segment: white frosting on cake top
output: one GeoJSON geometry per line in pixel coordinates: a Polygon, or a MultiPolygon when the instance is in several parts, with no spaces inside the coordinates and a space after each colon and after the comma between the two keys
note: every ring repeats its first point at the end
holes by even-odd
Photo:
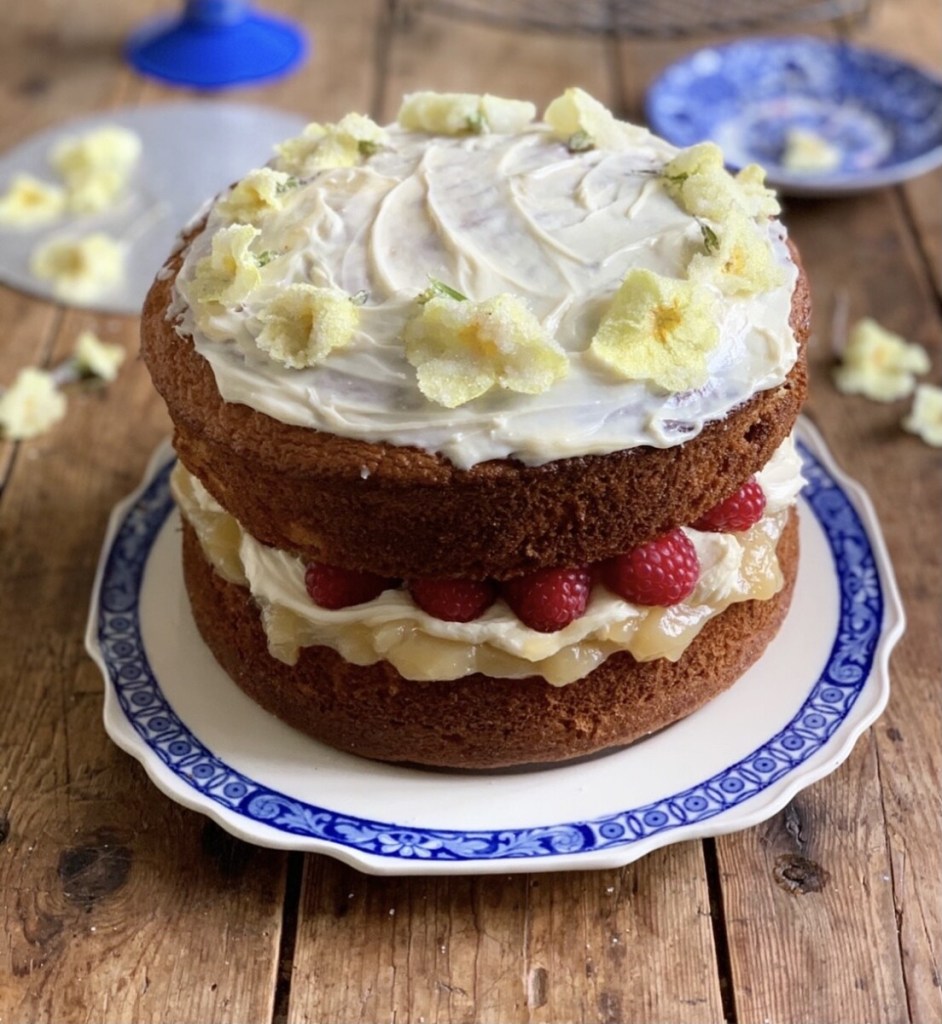
{"type": "Polygon", "coordinates": [[[514,457],[527,464],[646,445],[665,447],[682,442],[756,393],[780,385],[795,362],[798,346],[787,322],[797,271],[787,252],[784,229],[777,221],[760,218],[755,222],[784,271],[782,285],[760,293],[728,295],[712,284],[721,340],[707,355],[708,381],[696,390],[669,394],[649,381],[620,379],[589,351],[590,342],[623,279],[634,267],[684,280],[692,257],[704,249],[703,221],[684,211],[665,189],[660,172],[677,150],[639,130],[636,144],[624,151],[569,152],[546,125],[534,124],[514,134],[432,135],[389,126],[386,143],[357,166],[323,170],[282,190],[274,207],[255,219],[254,253],[264,254],[253,288],[236,303],[196,311],[190,302],[196,266],[211,253],[215,232],[239,219],[225,203],[216,206],[185,256],[170,314],[210,365],[223,399],[240,402],[283,422],[373,442],[384,441],[442,453],[462,469],[489,459],[514,457]],[[435,404],[420,393],[401,338],[432,278],[479,302],[507,292],[522,299],[569,359],[568,373],[541,394],[521,394],[497,388],[454,409],[435,404]],[[265,324],[260,315],[287,286],[299,282],[341,291],[362,301],[352,339],[312,367],[292,369],[274,360],[255,343],[265,324]]]}

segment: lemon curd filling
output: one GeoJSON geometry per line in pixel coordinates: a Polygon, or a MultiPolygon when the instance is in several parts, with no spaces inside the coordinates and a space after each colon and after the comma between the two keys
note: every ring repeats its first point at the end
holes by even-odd
{"type": "Polygon", "coordinates": [[[702,575],[689,599],[669,608],[643,607],[627,602],[596,584],[585,614],[557,633],[540,633],[525,626],[500,599],[479,618],[469,623],[443,622],[418,609],[405,589],[388,590],[370,602],[338,610],[319,609],[309,598],[304,583],[305,563],[296,555],[261,544],[212,498],[195,476],[178,463],[172,478],[173,492],[182,513],[195,531],[206,556],[223,579],[247,587],[259,607],[271,656],[294,665],[303,646],[328,645],[353,664],[366,665],[382,660],[390,662],[404,678],[416,680],[451,680],[477,673],[502,679],[538,675],[558,687],[581,679],[616,651],[627,651],[640,661],[664,658],[676,661],[708,620],[738,601],[771,598],[783,584],[775,549],[802,484],[800,459],[789,437],[757,477],[768,501],[763,519],[743,533],[710,533],[684,528],[697,550],[702,575]]]}

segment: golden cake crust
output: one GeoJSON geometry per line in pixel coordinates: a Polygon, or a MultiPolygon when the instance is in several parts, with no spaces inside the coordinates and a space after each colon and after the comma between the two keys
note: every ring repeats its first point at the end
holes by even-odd
{"type": "Polygon", "coordinates": [[[708,622],[676,663],[663,659],[638,663],[627,653],[614,654],[584,679],[559,688],[535,677],[519,680],[490,679],[477,674],[457,681],[418,682],[405,680],[386,662],[359,668],[326,647],[305,648],[292,668],[270,657],[258,609],[246,588],[224,581],[206,560],[192,527],[183,524],[184,577],[198,628],[221,666],[254,701],[293,726],[334,747],[370,758],[432,766],[482,769],[572,759],[629,743],[684,717],[730,686],[757,660],[780,627],[790,603],[798,562],[797,511],[792,510],[777,549],[785,584],[772,600],[739,602],[708,622]]]}
{"type": "Polygon", "coordinates": [[[493,460],[462,471],[443,456],[413,448],[361,441],[282,423],[244,405],[222,401],[210,367],[167,318],[173,283],[185,252],[173,256],[147,295],[142,321],[142,354],[175,424],[174,444],[184,464],[249,532],[264,543],[335,565],[404,578],[448,576],[506,579],[547,566],[588,564],[628,550],[678,525],[691,523],[761,468],[792,429],[806,392],[806,346],[810,325],[810,298],[806,276],[800,267],[789,320],[799,344],[799,358],[783,385],[760,393],[683,444],[664,449],[644,447],[609,454],[569,458],[530,468],[512,460],[493,460]]]}

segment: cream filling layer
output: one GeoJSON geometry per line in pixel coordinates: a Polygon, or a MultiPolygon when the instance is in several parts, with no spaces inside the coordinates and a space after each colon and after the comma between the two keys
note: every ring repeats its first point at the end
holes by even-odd
{"type": "Polygon", "coordinates": [[[595,585],[586,614],[556,633],[545,634],[526,628],[500,599],[483,616],[469,623],[442,622],[416,607],[405,590],[389,590],[370,602],[339,610],[320,609],[309,599],[304,582],[305,564],[298,556],[261,544],[215,501],[196,478],[179,463],[172,476],[172,490],[184,516],[194,528],[207,558],[224,579],[248,587],[260,609],[271,655],[288,664],[294,664],[303,646],[328,645],[353,664],[366,665],[386,659],[408,680],[452,680],[478,672],[499,679],[537,675],[560,687],[582,678],[617,651],[629,651],[639,662],[663,657],[676,661],[707,622],[735,602],[773,597],[783,583],[775,548],[802,484],[800,459],[789,437],[757,477],[768,499],[764,517],[748,531],[735,534],[708,533],[684,528],[696,547],[701,567],[701,578],[689,599],[670,608],[636,606],[595,585]]]}
{"type": "Polygon", "coordinates": [[[169,316],[211,366],[220,395],[228,402],[243,403],[282,422],[353,438],[441,452],[462,469],[482,461],[512,457],[531,465],[577,455],[607,453],[641,445],[665,447],[681,443],[758,392],[781,384],[798,355],[788,316],[798,271],[787,252],[784,228],[775,220],[760,225],[785,273],[782,286],[761,294],[728,296],[714,287],[720,342],[708,356],[709,379],[703,387],[669,396],[648,381],[618,379],[594,358],[588,345],[617,289],[631,268],[644,268],[667,277],[684,278],[692,255],[703,250],[703,224],[682,210],[665,191],[658,174],[677,150],[651,135],[629,152],[594,150],[570,154],[543,124],[514,135],[430,136],[389,126],[389,142],[361,166],[323,171],[285,192],[279,207],[260,218],[254,249],[267,255],[256,286],[241,305],[198,318],[186,299],[197,263],[209,254],[214,233],[231,222],[223,207],[211,210],[206,228],[191,241],[175,285],[169,316]],[[523,395],[498,389],[453,410],[424,399],[405,355],[402,334],[432,276],[477,301],[507,292],[522,298],[570,358],[569,374],[542,395],[523,395]],[[287,286],[300,281],[366,296],[353,340],[314,368],[291,369],[272,361],[256,344],[264,307],[287,286]]]}

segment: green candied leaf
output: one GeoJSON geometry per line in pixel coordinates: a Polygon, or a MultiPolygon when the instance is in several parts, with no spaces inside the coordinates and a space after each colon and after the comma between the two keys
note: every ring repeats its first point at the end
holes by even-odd
{"type": "Polygon", "coordinates": [[[720,247],[719,239],[715,231],[707,224],[701,221],[700,228],[707,254],[711,254],[718,251],[720,247]]]}
{"type": "Polygon", "coordinates": [[[585,152],[594,148],[595,144],[588,132],[580,130],[575,132],[567,139],[566,146],[567,150],[571,153],[585,152]]]}
{"type": "Polygon", "coordinates": [[[457,301],[468,301],[468,297],[452,287],[437,279],[430,276],[429,279],[430,283],[428,288],[423,291],[416,299],[419,304],[424,305],[437,296],[445,296],[457,301]]]}
{"type": "Polygon", "coordinates": [[[467,131],[473,134],[483,134],[487,126],[485,118],[482,112],[479,111],[467,116],[465,120],[467,131]]]}
{"type": "Polygon", "coordinates": [[[364,306],[368,300],[369,296],[368,292],[364,289],[352,294],[350,301],[356,306],[364,306]]]}

